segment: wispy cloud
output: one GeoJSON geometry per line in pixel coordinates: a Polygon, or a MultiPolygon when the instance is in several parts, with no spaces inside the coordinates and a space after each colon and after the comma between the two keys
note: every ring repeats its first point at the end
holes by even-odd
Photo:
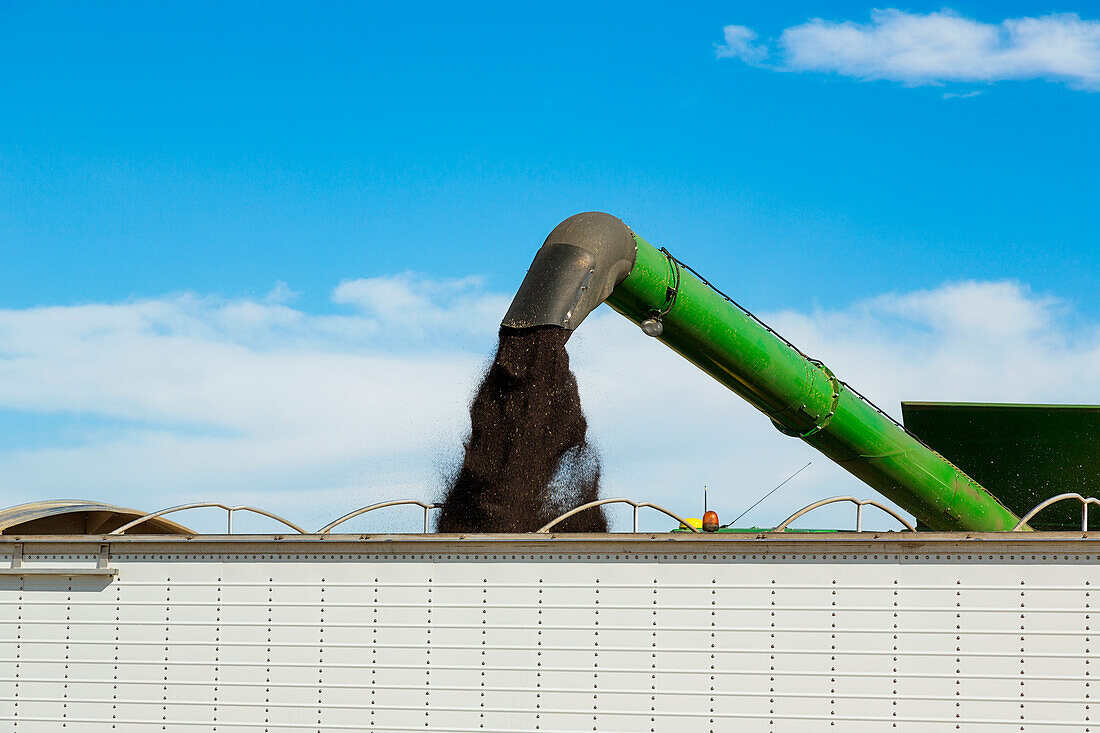
{"type": "Polygon", "coordinates": [[[264,297],[264,303],[285,304],[293,301],[300,293],[291,289],[285,282],[280,280],[275,285],[264,297]]]}
{"type": "Polygon", "coordinates": [[[787,71],[825,72],[866,80],[889,80],[911,85],[933,85],[951,82],[988,83],[1009,80],[1042,79],[1061,82],[1073,88],[1090,91],[1100,90],[1100,21],[1086,20],[1074,13],[1005,19],[999,23],[981,22],[948,10],[925,14],[892,9],[872,11],[869,23],[816,19],[783,30],[771,47],[755,41],[755,32],[742,26],[727,26],[724,32],[727,41],[716,50],[719,57],[735,57],[755,64],[773,56],[772,68],[787,71]]]}
{"type": "Polygon", "coordinates": [[[736,58],[754,64],[762,61],[767,58],[769,52],[766,45],[756,42],[758,34],[748,27],[739,25],[728,25],[723,28],[724,43],[717,46],[717,54],[719,58],[736,58]]]}
{"type": "Polygon", "coordinates": [[[13,447],[0,452],[0,504],[60,496],[92,497],[149,507],[199,499],[264,493],[265,505],[290,506],[317,519],[378,496],[432,494],[437,490],[443,466],[459,448],[469,388],[495,340],[495,329],[508,301],[467,281],[437,281],[404,275],[343,282],[332,295],[351,312],[333,315],[312,314],[269,300],[225,300],[188,293],[132,302],[0,311],[0,419],[10,434],[27,415],[77,416],[85,432],[83,440],[31,433],[5,441],[13,447]],[[318,509],[308,497],[314,493],[344,492],[346,499],[318,509]]]}
{"type": "MultiPolygon", "coordinates": [[[[265,300],[226,300],[187,293],[142,301],[0,311],[0,428],[6,436],[0,454],[0,505],[63,496],[94,498],[151,509],[205,498],[256,504],[316,527],[356,507],[382,499],[437,497],[467,429],[466,407],[491,350],[509,296],[487,291],[479,280],[429,280],[408,274],[343,282],[332,295],[348,311],[323,315],[265,300]],[[44,415],[69,428],[42,427],[44,415]]],[[[710,487],[710,502],[730,519],[810,459],[815,465],[744,519],[766,526],[813,499],[836,494],[873,495],[866,487],[798,441],[778,434],[764,417],[624,319],[601,308],[569,342],[593,438],[603,453],[605,494],[645,498],[697,515],[704,483],[710,487]]],[[[896,415],[900,399],[1093,402],[1100,391],[1100,323],[1073,326],[1067,305],[1011,282],[964,282],[929,290],[880,296],[839,309],[763,314],[764,319],[896,415]]],[[[413,530],[419,525],[416,512],[394,513],[351,526],[413,530]]],[[[815,522],[850,524],[849,510],[840,508],[815,522]]],[[[180,519],[199,528],[217,529],[222,517],[180,519]]],[[[644,518],[654,528],[666,526],[660,518],[644,518]]]]}

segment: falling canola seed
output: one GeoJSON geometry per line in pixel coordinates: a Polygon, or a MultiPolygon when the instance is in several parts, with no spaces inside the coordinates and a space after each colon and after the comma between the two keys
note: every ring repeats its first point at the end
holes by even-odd
{"type": "MultiPolygon", "coordinates": [[[[587,426],[565,345],[572,331],[554,326],[525,328],[501,327],[496,355],[470,407],[471,431],[465,445],[463,462],[445,497],[436,531],[446,533],[531,532],[573,508],[598,498],[600,471],[599,455],[587,441],[587,426]]],[[[562,532],[607,532],[607,520],[599,506],[563,521],[554,530],[562,532]]]]}

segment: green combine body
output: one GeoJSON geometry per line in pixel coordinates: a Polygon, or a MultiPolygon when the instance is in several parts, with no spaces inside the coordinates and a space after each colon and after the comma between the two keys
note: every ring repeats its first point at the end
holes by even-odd
{"type": "MultiPolygon", "coordinates": [[[[903,402],[902,411],[905,425],[926,443],[984,485],[1015,513],[1022,515],[1045,499],[1055,495],[1072,492],[1085,496],[1100,495],[1100,405],[1048,405],[903,402]]],[[[1035,530],[1072,530],[1081,528],[1081,507],[1075,502],[1064,502],[1050,506],[1028,522],[1035,530]]],[[[1100,529],[1100,512],[1091,512],[1089,529],[1100,529]]]]}

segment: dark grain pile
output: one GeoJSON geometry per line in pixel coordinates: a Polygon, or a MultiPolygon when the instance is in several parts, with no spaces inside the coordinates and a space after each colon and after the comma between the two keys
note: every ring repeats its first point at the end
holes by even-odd
{"type": "MultiPolygon", "coordinates": [[[[600,470],[598,456],[586,440],[587,423],[581,408],[576,380],[570,369],[565,344],[572,332],[552,325],[523,329],[501,327],[497,353],[470,408],[471,428],[461,468],[445,499],[436,531],[448,533],[531,532],[570,509],[597,498],[600,470]]],[[[579,514],[556,526],[554,532],[607,532],[607,521],[599,507],[579,514]]]]}

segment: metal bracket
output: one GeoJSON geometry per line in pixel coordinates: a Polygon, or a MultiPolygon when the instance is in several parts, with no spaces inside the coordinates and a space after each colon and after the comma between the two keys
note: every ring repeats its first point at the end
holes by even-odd
{"type": "Polygon", "coordinates": [[[681,275],[679,262],[675,259],[667,249],[662,247],[661,251],[666,257],[669,263],[674,282],[670,285],[666,285],[666,300],[663,308],[654,316],[658,319],[661,319],[670,312],[676,304],[680,288],[681,280],[681,275]]]}
{"type": "Polygon", "coordinates": [[[821,361],[807,357],[809,362],[823,371],[830,381],[832,392],[831,406],[829,412],[819,419],[805,432],[799,432],[788,428],[772,417],[772,423],[780,432],[791,437],[806,439],[823,430],[831,421],[838,410],[841,393],[841,382],[829,368],[821,361]]]}
{"type": "Polygon", "coordinates": [[[401,505],[416,505],[423,508],[424,518],[424,534],[428,534],[430,529],[429,512],[434,509],[442,508],[442,504],[429,504],[416,500],[396,500],[378,503],[360,508],[341,517],[317,531],[319,535],[329,534],[333,528],[355,517],[387,507],[401,505]]]}
{"type": "Polygon", "coordinates": [[[634,509],[633,522],[633,533],[638,533],[638,509],[643,508],[652,508],[679,522],[693,533],[701,533],[699,529],[692,526],[684,519],[667,509],[651,502],[635,502],[626,498],[609,498],[590,502],[577,507],[559,516],[537,530],[537,533],[547,533],[556,525],[566,519],[588,509],[611,503],[623,503],[631,505],[634,509]]]}
{"type": "Polygon", "coordinates": [[[1051,497],[1041,502],[1034,507],[1025,515],[1020,520],[1011,531],[1018,532],[1025,528],[1030,520],[1041,511],[1052,504],[1069,499],[1076,499],[1082,504],[1081,525],[1081,532],[1088,532],[1088,504],[1100,505],[1100,499],[1093,497],[1086,497],[1074,492],[1070,492],[1051,497]]]}
{"type": "Polygon", "coordinates": [[[804,507],[793,514],[774,528],[770,532],[784,532],[793,521],[819,507],[838,502],[850,502],[856,505],[856,532],[862,532],[862,512],[863,506],[873,506],[888,514],[904,525],[906,529],[912,532],[918,531],[906,519],[888,507],[874,500],[860,500],[851,496],[837,496],[814,502],[804,507]]]}
{"type": "Polygon", "coordinates": [[[24,547],[22,543],[12,545],[12,564],[10,568],[0,568],[0,576],[60,576],[65,577],[88,576],[112,577],[118,574],[118,569],[108,567],[109,555],[109,544],[101,545],[96,567],[79,567],[73,568],[28,566],[23,564],[24,552],[24,547]]]}
{"type": "Polygon", "coordinates": [[[271,518],[295,530],[300,534],[309,534],[306,530],[280,516],[264,510],[244,505],[231,506],[217,502],[198,502],[167,508],[159,511],[146,514],[108,533],[110,535],[121,535],[132,528],[152,519],[172,513],[198,508],[220,508],[227,511],[227,534],[232,534],[233,527],[232,520],[234,511],[247,511],[271,518]]]}

